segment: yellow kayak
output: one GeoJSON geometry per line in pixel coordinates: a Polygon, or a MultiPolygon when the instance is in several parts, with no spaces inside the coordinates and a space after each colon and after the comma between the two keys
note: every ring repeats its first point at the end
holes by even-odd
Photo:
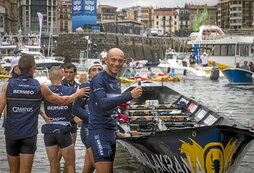
{"type": "Polygon", "coordinates": [[[163,76],[159,77],[152,78],[149,80],[162,82],[168,81],[169,77],[170,76],[163,76]]]}
{"type": "Polygon", "coordinates": [[[9,75],[0,75],[0,78],[10,78],[12,76],[8,74],[9,75]]]}
{"type": "Polygon", "coordinates": [[[119,77],[122,84],[123,83],[134,83],[136,81],[134,80],[122,77],[119,77]]]}

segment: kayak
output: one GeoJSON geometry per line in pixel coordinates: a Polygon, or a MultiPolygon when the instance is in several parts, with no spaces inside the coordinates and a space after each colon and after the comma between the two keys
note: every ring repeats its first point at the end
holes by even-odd
{"type": "Polygon", "coordinates": [[[127,78],[121,77],[119,77],[122,84],[123,83],[135,83],[135,80],[127,78]]]}
{"type": "Polygon", "coordinates": [[[10,78],[12,76],[8,74],[9,75],[0,75],[0,78],[10,78]]]}
{"type": "Polygon", "coordinates": [[[147,80],[160,82],[175,81],[173,82],[180,81],[180,78],[178,76],[172,77],[165,75],[163,76],[156,77],[154,78],[149,78],[151,79],[143,77],[128,78],[120,77],[121,83],[134,83],[138,81],[140,79],[142,81],[147,81],[147,80]]]}

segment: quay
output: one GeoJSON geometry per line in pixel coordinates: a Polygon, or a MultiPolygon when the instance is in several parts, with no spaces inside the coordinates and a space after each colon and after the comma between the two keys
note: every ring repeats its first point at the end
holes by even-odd
{"type": "Polygon", "coordinates": [[[146,37],[137,35],[123,34],[112,34],[101,32],[79,32],[75,32],[77,33],[60,34],[57,39],[56,56],[64,56],[66,62],[70,62],[77,59],[80,55],[80,51],[84,51],[88,49],[92,53],[90,57],[96,56],[96,54],[104,49],[109,49],[113,47],[118,47],[124,51],[126,59],[134,58],[138,60],[142,59],[144,60],[153,61],[151,62],[157,61],[163,57],[166,49],[171,48],[175,49],[177,51],[184,51],[187,46],[186,41],[175,38],[167,37],[150,37],[152,36],[146,37]],[[90,45],[87,37],[91,41],[90,45]]]}

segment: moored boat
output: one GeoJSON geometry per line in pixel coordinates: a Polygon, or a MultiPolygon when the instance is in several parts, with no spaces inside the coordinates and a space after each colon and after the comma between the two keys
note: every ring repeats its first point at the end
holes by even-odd
{"type": "MultiPolygon", "coordinates": [[[[224,116],[219,114],[194,100],[184,96],[178,93],[167,86],[159,85],[159,83],[150,83],[148,84],[142,83],[143,93],[139,99],[132,100],[125,111],[129,119],[127,123],[120,123],[120,127],[121,131],[130,136],[123,138],[119,138],[119,142],[129,151],[131,155],[144,165],[151,168],[155,172],[191,172],[195,173],[202,172],[219,172],[224,173],[233,172],[248,149],[254,138],[254,134],[246,127],[224,116]]],[[[134,88],[137,85],[132,85],[124,91],[127,92],[134,88]]]]}
{"type": "Polygon", "coordinates": [[[254,73],[250,71],[244,69],[238,68],[227,68],[222,71],[224,75],[228,80],[230,83],[235,84],[251,84],[253,81],[254,73]]]}

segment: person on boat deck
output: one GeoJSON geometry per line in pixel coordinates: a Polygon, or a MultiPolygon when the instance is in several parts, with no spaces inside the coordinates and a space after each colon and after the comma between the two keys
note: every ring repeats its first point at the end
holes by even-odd
{"type": "Polygon", "coordinates": [[[0,67],[0,74],[3,75],[7,75],[8,74],[6,70],[4,69],[6,68],[0,67]]]}
{"type": "MultiPolygon", "coordinates": [[[[81,139],[86,148],[85,159],[83,170],[83,173],[89,173],[94,171],[94,165],[93,156],[92,152],[91,147],[88,142],[88,135],[89,133],[88,128],[89,114],[88,105],[89,97],[84,97],[82,98],[78,98],[74,103],[73,113],[79,117],[81,120],[82,118],[82,123],[80,133],[81,139]]],[[[80,88],[89,87],[90,87],[90,81],[95,75],[103,70],[103,67],[101,63],[96,61],[92,62],[88,70],[89,80],[90,78],[90,80],[80,86],[80,88]]]]}
{"type": "Polygon", "coordinates": [[[238,61],[236,64],[236,68],[240,68],[240,63],[238,61]]]}
{"type": "Polygon", "coordinates": [[[18,65],[20,57],[16,57],[18,58],[14,58],[11,62],[11,68],[9,72],[9,75],[10,73],[12,78],[17,78],[20,73],[21,73],[18,65]]]}
{"type": "Polygon", "coordinates": [[[254,72],[254,67],[253,62],[250,61],[249,64],[249,68],[251,72],[254,72]]]}
{"type": "Polygon", "coordinates": [[[244,61],[244,64],[240,67],[241,69],[250,70],[248,65],[248,61],[244,61]]]}
{"type": "Polygon", "coordinates": [[[173,77],[177,76],[176,75],[175,70],[173,68],[172,70],[168,75],[168,76],[173,77]]]}
{"type": "Polygon", "coordinates": [[[148,67],[148,71],[145,76],[148,78],[153,78],[157,76],[156,73],[153,72],[151,68],[152,67],[148,67]]]}
{"type": "Polygon", "coordinates": [[[25,55],[20,58],[19,62],[19,66],[21,73],[17,78],[10,78],[8,82],[3,85],[1,93],[0,106],[0,115],[7,104],[7,114],[4,118],[5,138],[7,154],[10,170],[10,172],[21,172],[30,173],[32,169],[33,160],[36,149],[37,138],[38,130],[38,115],[39,115],[42,98],[43,97],[47,100],[56,104],[65,105],[71,103],[79,96],[84,96],[88,93],[83,89],[77,89],[75,93],[70,96],[59,96],[55,94],[45,85],[40,83],[35,79],[33,79],[33,74],[35,73],[36,67],[35,61],[33,56],[25,55]]]}
{"type": "Polygon", "coordinates": [[[190,64],[195,64],[196,63],[195,56],[193,53],[191,53],[189,58],[190,62],[190,64]]]}
{"type": "Polygon", "coordinates": [[[131,73],[131,78],[133,78],[137,76],[139,76],[139,74],[136,67],[133,67],[133,69],[131,73]]]}
{"type": "Polygon", "coordinates": [[[118,106],[130,100],[139,98],[142,94],[142,88],[139,86],[130,91],[131,92],[121,93],[120,82],[119,78],[116,76],[121,69],[124,64],[125,60],[123,51],[118,48],[113,48],[108,51],[108,54],[105,60],[106,65],[106,69],[94,76],[91,81],[90,86],[90,93],[88,105],[90,113],[89,120],[89,126],[88,124],[89,132],[88,141],[91,146],[94,158],[95,168],[97,173],[113,173],[113,163],[115,155],[116,147],[116,143],[115,130],[116,128],[115,119],[118,112],[118,106]]]}
{"type": "Polygon", "coordinates": [[[121,76],[125,78],[130,78],[131,77],[131,73],[130,69],[126,68],[128,69],[125,69],[125,71],[123,75],[121,76]]]}
{"type": "Polygon", "coordinates": [[[208,65],[208,58],[206,53],[204,52],[201,56],[201,58],[200,56],[201,62],[203,67],[207,67],[208,65]]]}
{"type": "MultiPolygon", "coordinates": [[[[60,167],[58,157],[57,158],[60,149],[65,161],[67,172],[75,172],[75,158],[74,145],[72,141],[71,130],[71,120],[73,119],[72,110],[72,103],[66,105],[60,106],[62,105],[52,103],[44,99],[44,107],[46,116],[52,120],[42,126],[42,133],[44,133],[44,143],[46,148],[47,154],[50,164],[50,172],[58,172],[60,167]]],[[[61,70],[58,66],[53,66],[49,71],[49,78],[52,84],[49,88],[52,92],[60,96],[67,96],[71,95],[76,92],[75,88],[65,86],[61,84],[62,77],[61,70]]],[[[86,91],[89,92],[89,88],[86,88],[86,91]]]]}

